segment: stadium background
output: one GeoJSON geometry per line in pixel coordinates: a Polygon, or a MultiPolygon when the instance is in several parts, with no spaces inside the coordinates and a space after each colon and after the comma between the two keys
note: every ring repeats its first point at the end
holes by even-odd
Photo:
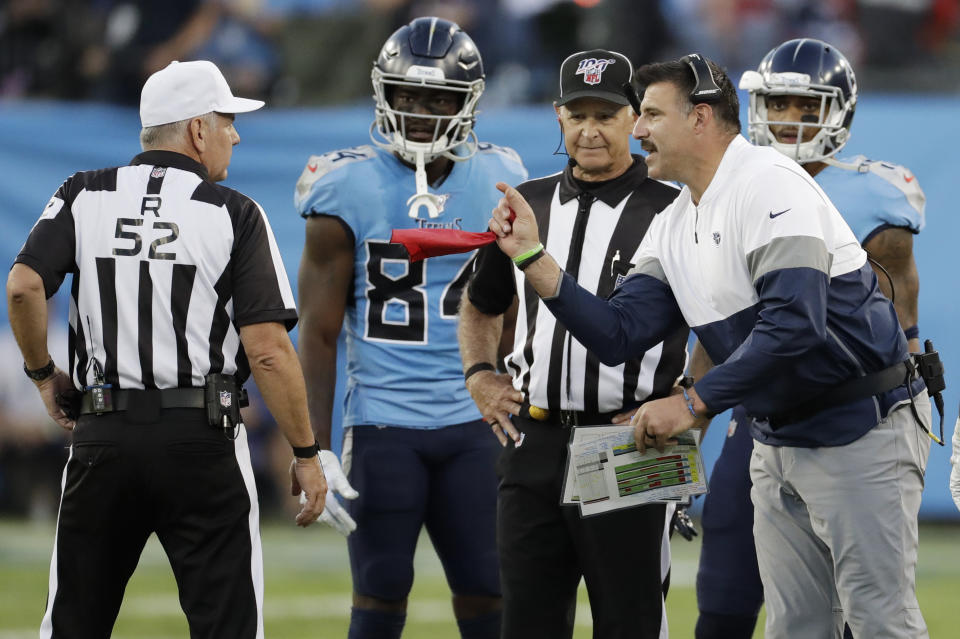
{"type": "MultiPolygon", "coordinates": [[[[654,0],[585,2],[538,0],[427,2],[316,0],[254,0],[211,2],[184,0],[178,4],[182,20],[168,35],[205,11],[209,29],[193,51],[177,58],[214,58],[226,69],[237,94],[265,96],[269,108],[237,119],[241,138],[226,183],[256,198],[268,212],[293,285],[303,242],[302,221],[292,210],[293,185],[310,154],[367,143],[371,112],[368,66],[386,35],[413,15],[443,12],[461,21],[478,42],[487,67],[488,85],[477,127],[481,139],[517,149],[533,177],[560,170],[564,159],[553,154],[560,140],[550,105],[557,62],[573,50],[603,45],[626,52],[637,63],[698,50],[727,66],[734,79],[779,40],[801,34],[829,39],[850,55],[862,87],[851,140],[844,152],[902,163],[914,172],[927,195],[927,227],[914,244],[920,274],[920,338],[933,338],[947,369],[945,438],[951,437],[960,401],[960,340],[955,245],[960,229],[956,200],[956,149],[960,147],[960,47],[957,2],[884,0],[827,2],[797,0],[743,1],[654,0]],[[890,38],[891,22],[900,29],[890,38]]],[[[115,82],[116,57],[140,55],[117,44],[125,10],[134,7],[142,23],[151,10],[149,2],[41,0],[10,0],[0,5],[0,256],[9,265],[50,195],[74,171],[127,163],[138,151],[139,120],[129,90],[115,82]],[[82,36],[61,37],[71,28],[82,36]]],[[[0,637],[19,636],[39,620],[66,438],[43,415],[42,406],[20,368],[20,358],[5,320],[0,332],[0,539],[0,592],[0,637]]],[[[288,612],[293,619],[342,618],[350,581],[339,538],[321,532],[317,554],[302,566],[278,549],[307,542],[286,528],[292,499],[284,496],[283,460],[290,454],[257,404],[247,415],[266,521],[283,516],[283,528],[267,523],[268,598],[288,586],[310,596],[324,570],[330,571],[317,600],[303,599],[303,610],[288,612]],[[269,582],[274,550],[277,565],[304,578],[275,586],[269,582]],[[312,579],[301,573],[320,560],[312,579]]],[[[928,600],[960,595],[960,561],[954,548],[960,517],[947,492],[949,449],[932,446],[921,516],[927,524],[921,537],[920,599],[929,618],[928,600]]],[[[153,548],[145,560],[146,581],[145,609],[158,597],[161,610],[174,591],[153,548]]],[[[420,561],[441,619],[449,618],[440,574],[429,549],[420,561]]],[[[695,546],[680,546],[678,595],[692,610],[691,577],[696,561],[695,546]]],[[[53,304],[52,350],[59,362],[65,362],[65,295],[53,304]]],[[[728,415],[720,415],[705,440],[705,459],[711,467],[723,441],[728,415]]],[[[128,636],[177,636],[176,629],[132,631],[128,636]]]]}

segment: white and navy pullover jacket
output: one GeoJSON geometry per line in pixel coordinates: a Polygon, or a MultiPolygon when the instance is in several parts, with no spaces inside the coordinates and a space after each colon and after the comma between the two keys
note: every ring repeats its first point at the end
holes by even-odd
{"type": "Polygon", "coordinates": [[[857,239],[822,190],[799,165],[771,148],[755,147],[739,136],[730,143],[714,177],[697,205],[686,186],[672,205],[654,219],[639,250],[634,270],[608,301],[593,297],[565,275],[557,296],[545,303],[578,339],[606,363],[623,361],[659,342],[682,315],[717,366],[695,384],[697,392],[712,412],[742,404],[753,418],[753,436],[762,443],[809,447],[842,445],[857,439],[878,423],[897,404],[907,399],[907,386],[839,406],[773,431],[764,417],[788,412],[847,380],[886,368],[907,359],[907,346],[892,304],[880,293],[875,276],[857,239]]]}

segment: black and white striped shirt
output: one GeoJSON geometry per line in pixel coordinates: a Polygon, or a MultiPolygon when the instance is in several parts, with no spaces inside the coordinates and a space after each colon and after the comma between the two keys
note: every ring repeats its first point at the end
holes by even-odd
{"type": "Polygon", "coordinates": [[[257,203],[232,189],[210,182],[205,167],[186,156],[168,151],[149,151],[136,156],[130,166],[76,173],[64,182],[47,204],[16,260],[32,268],[42,277],[48,298],[56,292],[67,273],[72,273],[69,343],[71,376],[79,389],[93,383],[94,357],[104,371],[104,381],[122,389],[200,387],[207,373],[235,374],[242,383],[250,372],[239,338],[239,326],[269,321],[283,322],[290,330],[297,318],[293,296],[267,216],[257,203]]]}
{"type": "MultiPolygon", "coordinates": [[[[522,391],[531,404],[551,410],[575,410],[601,414],[636,405],[647,398],[666,395],[685,366],[688,326],[679,326],[672,336],[638,358],[612,368],[604,365],[567,332],[548,310],[508,257],[494,244],[481,249],[468,290],[469,300],[480,311],[489,314],[503,314],[517,294],[519,302],[513,352],[505,360],[517,389],[522,391]]],[[[594,183],[575,180],[570,167],[558,174],[530,181],[517,187],[531,205],[536,216],[543,245],[556,261],[586,289],[602,297],[609,296],[633,265],[638,246],[654,216],[672,202],[680,190],[647,177],[646,164],[636,155],[632,167],[624,174],[609,181],[594,183]]]]}

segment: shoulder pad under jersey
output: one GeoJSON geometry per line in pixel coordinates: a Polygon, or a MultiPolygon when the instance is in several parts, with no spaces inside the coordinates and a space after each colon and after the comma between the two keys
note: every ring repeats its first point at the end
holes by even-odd
{"type": "Polygon", "coordinates": [[[350,148],[332,151],[319,156],[315,155],[310,157],[296,185],[296,190],[299,197],[305,196],[316,181],[325,175],[350,164],[371,159],[376,156],[376,150],[369,144],[350,148]]]}
{"type": "Polygon", "coordinates": [[[495,153],[504,155],[518,164],[522,164],[522,160],[517,152],[512,148],[500,146],[487,142],[479,142],[477,146],[477,153],[495,153]]]}
{"type": "Polygon", "coordinates": [[[864,173],[870,173],[882,179],[902,192],[908,204],[921,214],[925,211],[925,195],[916,178],[910,170],[903,166],[883,161],[870,160],[861,154],[851,159],[842,161],[836,160],[829,163],[839,168],[864,173]]]}

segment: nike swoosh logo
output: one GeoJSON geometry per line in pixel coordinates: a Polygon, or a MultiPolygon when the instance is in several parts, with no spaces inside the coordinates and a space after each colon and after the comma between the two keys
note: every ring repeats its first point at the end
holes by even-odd
{"type": "Polygon", "coordinates": [[[908,183],[913,181],[914,180],[914,176],[910,175],[912,176],[904,177],[904,180],[908,183]]]}
{"type": "Polygon", "coordinates": [[[310,171],[310,172],[314,173],[317,171],[318,167],[318,165],[316,164],[312,164],[307,166],[307,167],[310,171]]]}
{"type": "Polygon", "coordinates": [[[770,219],[773,219],[791,210],[791,208],[789,208],[776,213],[770,212],[769,211],[769,215],[770,219]]]}

